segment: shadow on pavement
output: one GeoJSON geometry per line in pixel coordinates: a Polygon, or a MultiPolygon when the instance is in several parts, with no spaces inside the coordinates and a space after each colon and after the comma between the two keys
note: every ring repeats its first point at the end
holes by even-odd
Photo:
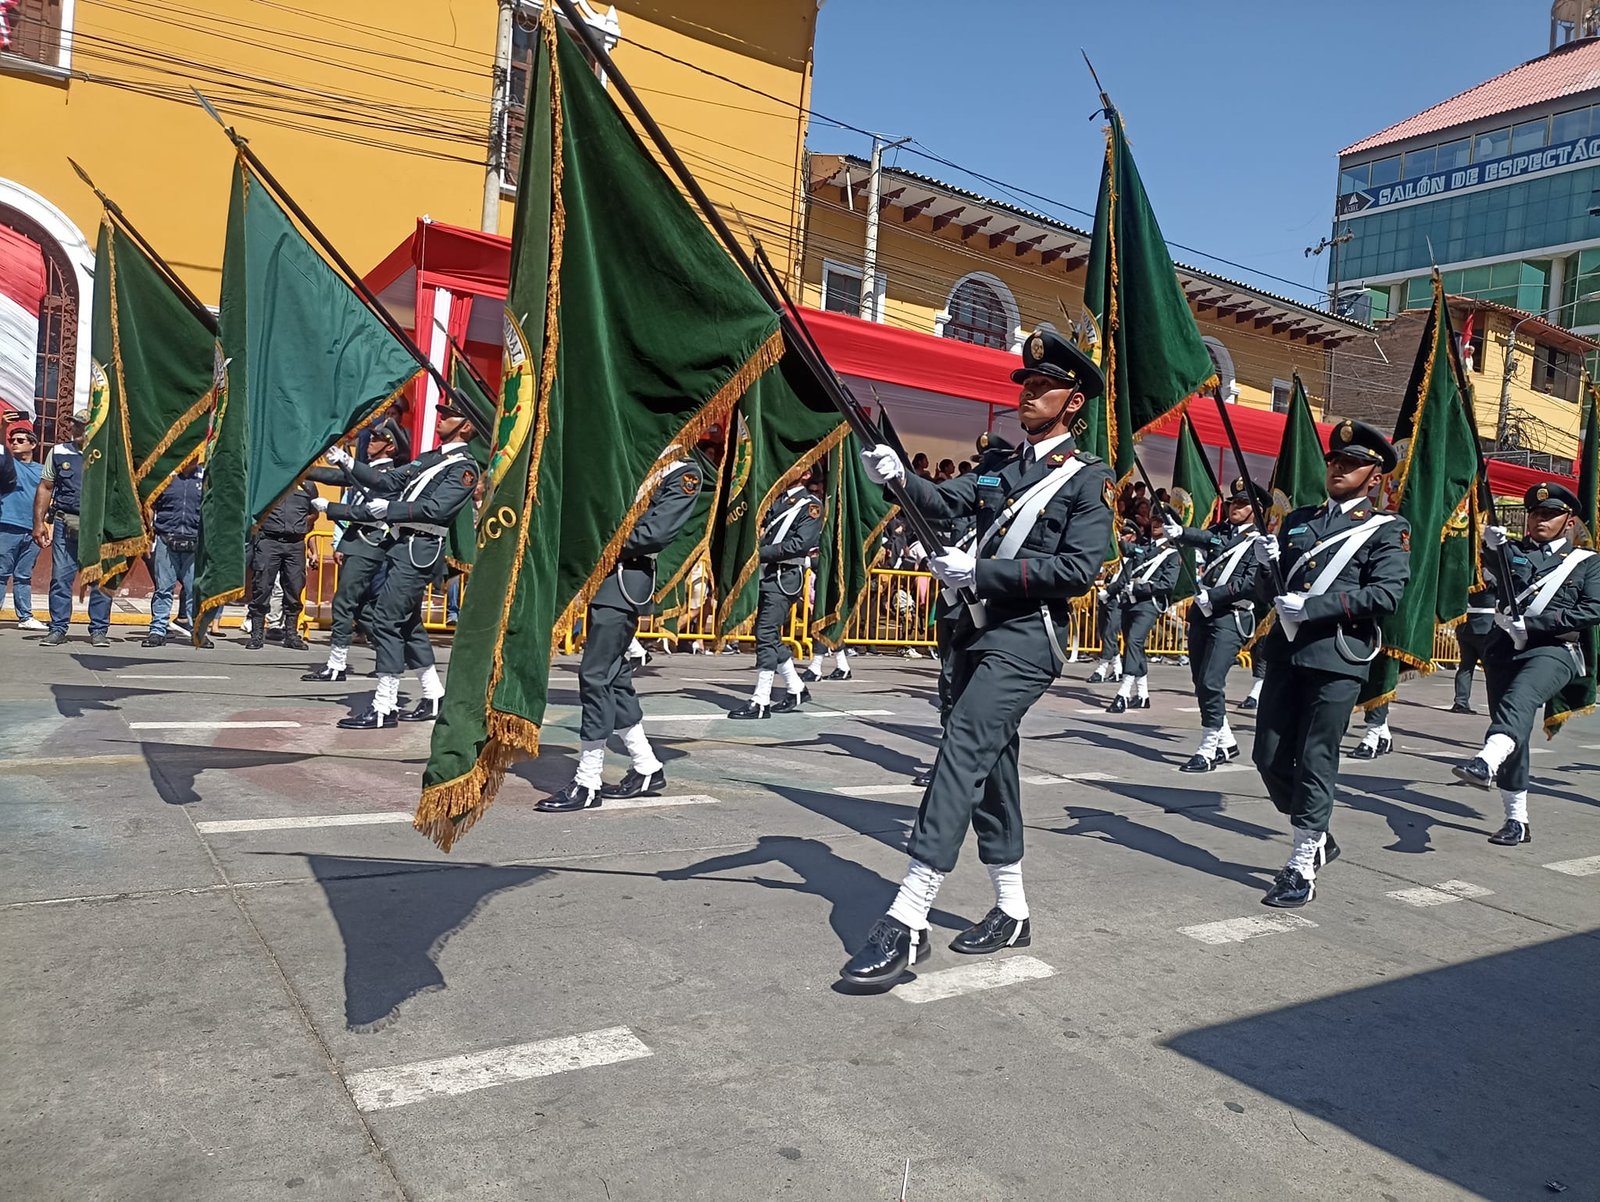
{"type": "Polygon", "coordinates": [[[122,707],[114,703],[137,697],[147,697],[173,694],[174,690],[158,689],[109,687],[96,685],[52,684],[50,687],[58,713],[64,718],[78,718],[92,712],[118,712],[122,707]]]}
{"type": "Polygon", "coordinates": [[[197,778],[204,771],[223,771],[297,764],[324,758],[319,752],[291,752],[153,743],[144,743],[140,745],[154,787],[165,804],[185,806],[199,802],[201,798],[196,789],[197,778]]]}
{"type": "Polygon", "coordinates": [[[786,742],[785,747],[796,750],[811,747],[824,749],[823,754],[828,757],[842,756],[848,760],[872,763],[895,775],[909,777],[921,769],[924,763],[921,757],[903,752],[858,735],[825,732],[809,739],[786,742]]]}
{"type": "MultiPolygon", "coordinates": [[[[1431,851],[1431,832],[1435,827],[1485,836],[1499,825],[1498,818],[1488,821],[1482,812],[1456,801],[1441,799],[1407,788],[1381,793],[1354,787],[1354,779],[1346,778],[1340,782],[1338,801],[1349,808],[1377,815],[1385,820],[1396,840],[1384,850],[1408,854],[1419,854],[1431,851]],[[1471,825],[1445,820],[1427,812],[1435,810],[1465,819],[1471,825]]],[[[1496,800],[1498,795],[1483,794],[1496,800]]]]}
{"type": "Polygon", "coordinates": [[[1033,828],[1056,834],[1096,838],[1166,860],[1177,866],[1196,870],[1242,885],[1253,891],[1263,891],[1271,881],[1273,870],[1261,867],[1251,867],[1224,860],[1171,834],[1138,824],[1125,816],[1098,809],[1068,806],[1064,809],[1075,825],[1064,828],[1033,828]]]}
{"type": "Polygon", "coordinates": [[[1165,1042],[1167,1047],[1468,1191],[1475,1197],[1502,1199],[1546,1197],[1552,1181],[1587,1199],[1600,1196],[1600,1139],[1596,1139],[1600,1044],[1593,989],[1600,976],[1600,931],[1590,931],[1182,1034],[1165,1042]]]}

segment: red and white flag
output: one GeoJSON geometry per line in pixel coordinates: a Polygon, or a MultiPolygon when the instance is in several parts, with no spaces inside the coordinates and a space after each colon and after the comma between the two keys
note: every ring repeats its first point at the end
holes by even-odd
{"type": "Polygon", "coordinates": [[[46,288],[45,260],[40,246],[6,226],[0,224],[0,402],[36,418],[35,401],[40,315],[46,288]]]}
{"type": "Polygon", "coordinates": [[[1476,311],[1472,311],[1468,316],[1461,330],[1459,337],[1460,353],[1465,371],[1474,371],[1474,361],[1473,333],[1476,311]]]}

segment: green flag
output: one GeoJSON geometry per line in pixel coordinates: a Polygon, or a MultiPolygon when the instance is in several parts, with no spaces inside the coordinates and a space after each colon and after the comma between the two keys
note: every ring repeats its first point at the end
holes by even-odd
{"type": "Polygon", "coordinates": [[[860,441],[852,432],[836,445],[828,458],[828,501],[815,575],[815,595],[809,632],[836,648],[870,581],[870,568],[878,553],[880,540],[896,507],[868,477],[860,459],[860,441]]]}
{"type": "Polygon", "coordinates": [[[1084,406],[1077,435],[1078,446],[1110,462],[1119,481],[1133,471],[1135,442],[1146,429],[1185,404],[1192,395],[1217,384],[1216,372],[1176,275],[1174,266],[1129,150],[1120,114],[1107,103],[1106,149],[1085,283],[1085,303],[1095,327],[1095,353],[1106,380],[1105,396],[1084,406]]]}
{"type": "Polygon", "coordinates": [[[211,424],[196,565],[196,590],[202,606],[197,638],[219,607],[244,595],[248,533],[328,447],[377,417],[420,371],[415,358],[306,239],[240,155],[234,171],[223,263],[218,347],[226,379],[211,424]]]}
{"type": "MultiPolygon", "coordinates": [[[[1587,533],[1586,547],[1600,548],[1600,396],[1591,382],[1585,389],[1586,397],[1582,422],[1583,428],[1577,464],[1579,513],[1587,533]]],[[[1589,713],[1595,709],[1597,692],[1597,668],[1600,664],[1600,627],[1591,626],[1582,636],[1587,672],[1573,682],[1546,705],[1544,727],[1548,738],[1552,737],[1568,719],[1589,713]]]]}
{"type": "MultiPolygon", "coordinates": [[[[1177,443],[1171,498],[1179,520],[1186,526],[1203,528],[1211,522],[1220,492],[1202,444],[1189,417],[1186,413],[1182,418],[1177,443]]],[[[1183,563],[1171,600],[1178,601],[1194,595],[1196,591],[1196,556],[1193,548],[1182,548],[1180,552],[1183,563]]]]}
{"type": "Polygon", "coordinates": [[[850,431],[820,385],[793,353],[785,353],[781,362],[758,380],[739,403],[740,442],[724,460],[721,516],[715,528],[710,553],[718,597],[717,629],[725,635],[737,630],[756,613],[758,597],[759,530],[769,508],[813,464],[824,458],[850,431]]]}
{"type": "Polygon", "coordinates": [[[778,319],[709,233],[616,109],[579,48],[557,27],[553,5],[545,5],[533,47],[506,312],[503,381],[472,578],[463,598],[441,718],[436,724],[414,825],[446,851],[491,805],[505,771],[516,759],[537,753],[553,653],[604,579],[649,500],[640,489],[665,451],[686,452],[782,353],[778,319]]]}
{"type": "Polygon", "coordinates": [[[1302,380],[1296,371],[1293,377],[1293,388],[1281,442],[1270,483],[1271,490],[1286,497],[1289,509],[1325,504],[1327,498],[1325,453],[1302,380]]]}
{"type": "MultiPolygon", "coordinates": [[[[469,575],[476,558],[476,506],[470,503],[462,507],[453,522],[446,540],[445,554],[451,575],[469,575]]],[[[492,414],[497,410],[494,400],[479,383],[475,373],[469,369],[464,359],[458,353],[452,360],[451,379],[452,387],[476,401],[480,413],[492,414]]],[[[487,467],[492,447],[487,433],[475,429],[467,450],[481,471],[487,467]]]]}
{"type": "Polygon", "coordinates": [[[1479,462],[1470,388],[1463,373],[1441,279],[1434,273],[1434,300],[1395,428],[1395,443],[1403,456],[1391,482],[1390,507],[1409,522],[1410,578],[1397,610],[1382,620],[1383,653],[1370,669],[1360,702],[1369,709],[1393,699],[1402,671],[1432,672],[1435,628],[1465,615],[1468,591],[1481,584],[1478,532],[1482,529],[1477,483],[1479,462]]]}
{"type": "Polygon", "coordinates": [[[169,268],[152,260],[108,214],[102,222],[97,245],[92,340],[91,412],[83,444],[85,463],[78,552],[85,579],[112,591],[134,560],[151,547],[150,510],[170,480],[197,458],[213,398],[213,336],[196,311],[194,302],[173,282],[169,268]]]}

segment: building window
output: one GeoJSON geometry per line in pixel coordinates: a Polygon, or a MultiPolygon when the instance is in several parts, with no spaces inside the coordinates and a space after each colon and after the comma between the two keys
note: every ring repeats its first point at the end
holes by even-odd
{"type": "Polygon", "coordinates": [[[1486,321],[1475,321],[1472,335],[1466,342],[1463,353],[1468,360],[1468,365],[1473,372],[1481,375],[1485,369],[1485,349],[1486,321]]]}
{"type": "MultiPolygon", "coordinates": [[[[522,0],[514,17],[513,36],[502,138],[505,151],[502,191],[514,192],[520,173],[520,162],[524,136],[529,79],[538,37],[538,20],[542,5],[540,0],[522,0]]],[[[584,0],[578,1],[586,23],[598,34],[607,51],[614,49],[620,39],[614,8],[607,14],[596,13],[584,0]]],[[[603,82],[605,74],[581,40],[577,45],[603,82]]],[[[569,23],[561,16],[562,25],[569,23]]]]}
{"type": "Polygon", "coordinates": [[[70,261],[44,229],[21,214],[0,207],[0,223],[36,245],[44,256],[45,287],[38,317],[33,404],[36,415],[35,423],[41,450],[50,447],[65,434],[65,423],[75,407],[79,317],[79,295],[76,276],[70,261]]]}
{"type": "Polygon", "coordinates": [[[1549,120],[1545,118],[1519,124],[1513,127],[1511,137],[1511,153],[1516,154],[1544,147],[1549,139],[1549,120]]]}
{"type": "Polygon", "coordinates": [[[943,337],[1003,350],[1013,349],[1019,318],[1015,302],[1006,286],[988,273],[974,273],[962,279],[951,292],[945,313],[939,316],[937,333],[943,337]]]}
{"type": "Polygon", "coordinates": [[[862,271],[859,267],[824,258],[822,280],[822,308],[827,311],[862,317],[875,321],[882,321],[886,296],[886,276],[880,272],[876,274],[872,310],[870,314],[861,314],[862,271]]]}
{"type": "Polygon", "coordinates": [[[1510,143],[1510,130],[1505,128],[1478,135],[1475,144],[1474,161],[1479,163],[1504,157],[1509,153],[1510,143]]]}
{"type": "Polygon", "coordinates": [[[1578,400],[1580,364],[1576,357],[1567,352],[1544,346],[1535,346],[1531,384],[1535,391],[1570,401],[1578,400]]]}
{"type": "Polygon", "coordinates": [[[1272,384],[1272,411],[1276,413],[1286,413],[1289,408],[1292,396],[1292,383],[1279,379],[1273,379],[1272,384]]]}
{"type": "Polygon", "coordinates": [[[6,59],[13,57],[55,72],[65,72],[70,66],[70,45],[74,0],[5,0],[0,0],[0,67],[8,65],[6,59]]]}

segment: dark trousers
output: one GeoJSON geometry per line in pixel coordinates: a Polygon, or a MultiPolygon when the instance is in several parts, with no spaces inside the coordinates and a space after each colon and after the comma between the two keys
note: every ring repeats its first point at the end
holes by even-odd
{"type": "Polygon", "coordinates": [[[363,608],[373,605],[381,587],[381,575],[385,566],[383,555],[347,555],[340,567],[337,589],[332,602],[331,644],[335,646],[348,647],[351,643],[358,618],[363,608]]]}
{"type": "Polygon", "coordinates": [[[754,635],[756,642],[756,666],[760,671],[776,671],[783,662],[792,659],[792,652],[782,639],[782,632],[794,605],[799,601],[799,592],[792,596],[787,595],[774,583],[763,582],[760,586],[757,614],[754,625],[754,635]]]}
{"type": "Polygon", "coordinates": [[[1275,807],[1289,817],[1294,828],[1310,831],[1327,831],[1337,783],[1340,743],[1361,690],[1362,680],[1298,667],[1283,661],[1267,665],[1252,756],[1275,807]]]}
{"type": "Polygon", "coordinates": [[[625,654],[638,629],[638,618],[633,612],[607,606],[590,606],[585,621],[585,641],[578,673],[581,713],[580,738],[586,741],[605,740],[615,731],[624,730],[641,722],[643,715],[633,682],[633,667],[625,654]]]}
{"type": "Polygon", "coordinates": [[[953,682],[955,656],[952,646],[957,620],[956,614],[941,600],[938,604],[935,626],[936,649],[940,658],[940,670],[938,684],[939,707],[941,719],[947,714],[953,699],[953,682]]]}
{"type": "Polygon", "coordinates": [[[1007,864],[1021,860],[1024,849],[1018,762],[1020,722],[1033,703],[1044,693],[1055,678],[1054,665],[1040,665],[999,652],[951,650],[953,702],[944,720],[944,733],[930,783],[919,809],[908,847],[910,855],[943,873],[953,871],[969,825],[977,835],[980,860],[986,864],[1007,864]]]}
{"type": "Polygon", "coordinates": [[[1454,629],[1460,650],[1460,657],[1454,679],[1454,701],[1456,705],[1469,706],[1475,669],[1482,659],[1484,646],[1484,636],[1469,629],[1467,623],[1463,622],[1454,629]]]}
{"type": "Polygon", "coordinates": [[[1122,607],[1116,600],[1099,604],[1099,627],[1102,643],[1101,658],[1113,662],[1119,654],[1119,641],[1122,631],[1122,607]]]}
{"type": "Polygon", "coordinates": [[[1143,601],[1128,605],[1121,610],[1121,620],[1124,648],[1123,657],[1123,675],[1134,677],[1146,676],[1148,672],[1145,644],[1162,611],[1154,601],[1143,601]]]}
{"type": "Polygon", "coordinates": [[[1535,722],[1546,703],[1570,683],[1578,673],[1576,659],[1563,647],[1538,647],[1517,654],[1508,640],[1500,637],[1486,647],[1483,660],[1491,717],[1488,735],[1503,734],[1515,740],[1516,748],[1501,766],[1495,780],[1502,789],[1524,791],[1529,783],[1529,744],[1535,722]]]}
{"type": "Polygon", "coordinates": [[[1201,727],[1207,729],[1221,729],[1226,719],[1226,682],[1228,674],[1252,629],[1249,611],[1233,610],[1207,618],[1192,605],[1188,625],[1188,650],[1192,678],[1201,713],[1201,727]]]}
{"type": "Polygon", "coordinates": [[[262,536],[257,539],[251,563],[252,578],[250,602],[248,608],[253,630],[259,629],[267,614],[274,585],[281,581],[283,594],[282,607],[285,634],[290,634],[296,630],[301,609],[306,577],[305,545],[303,538],[277,538],[262,536]]]}
{"type": "Polygon", "coordinates": [[[370,638],[375,653],[377,673],[398,676],[408,668],[418,670],[433,666],[435,659],[431,643],[422,623],[421,603],[428,586],[436,577],[443,564],[442,546],[437,538],[416,536],[404,539],[389,550],[386,561],[387,571],[375,608],[370,638]]]}

